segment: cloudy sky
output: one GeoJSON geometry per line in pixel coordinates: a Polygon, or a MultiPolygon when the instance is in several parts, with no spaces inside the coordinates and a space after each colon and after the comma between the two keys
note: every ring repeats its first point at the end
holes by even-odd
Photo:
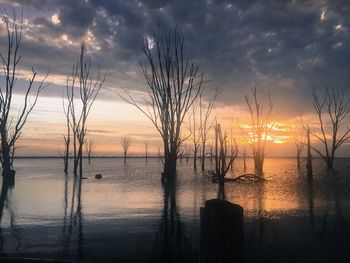
{"type": "MultiPolygon", "coordinates": [[[[176,27],[184,34],[186,54],[205,72],[206,86],[208,94],[217,87],[223,89],[217,103],[216,114],[223,118],[238,119],[246,110],[243,97],[256,85],[261,95],[270,89],[276,110],[276,118],[282,123],[289,123],[301,113],[312,118],[311,88],[322,90],[327,85],[349,89],[350,77],[350,4],[347,0],[287,1],[268,0],[264,1],[184,0],[152,0],[148,1],[132,0],[0,0],[0,7],[10,13],[14,7],[20,13],[23,7],[24,23],[22,50],[21,77],[33,66],[43,75],[49,66],[51,70],[50,80],[51,84],[40,99],[36,110],[31,117],[21,142],[21,154],[56,155],[64,133],[64,119],[61,96],[66,77],[78,55],[80,42],[84,39],[87,44],[88,52],[95,66],[100,66],[107,76],[106,84],[97,101],[89,122],[90,136],[97,139],[99,154],[117,154],[120,150],[119,137],[127,133],[135,138],[135,154],[140,150],[146,137],[155,148],[158,140],[153,128],[139,112],[120,100],[117,93],[121,88],[144,92],[146,86],[138,64],[143,58],[140,48],[145,38],[151,37],[155,30],[168,31],[176,27]]],[[[1,35],[0,46],[3,51],[5,38],[1,35]]],[[[15,102],[21,103],[20,87],[15,102]]],[[[25,81],[20,81],[18,85],[24,85],[25,81]]]]}

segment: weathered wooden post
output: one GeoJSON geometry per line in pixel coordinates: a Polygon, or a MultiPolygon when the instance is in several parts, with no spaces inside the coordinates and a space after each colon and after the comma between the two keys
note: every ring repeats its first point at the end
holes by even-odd
{"type": "Polygon", "coordinates": [[[233,204],[225,200],[212,199],[205,202],[205,207],[200,207],[201,249],[201,263],[239,263],[243,262],[244,257],[243,222],[243,208],[237,204],[233,204]]]}

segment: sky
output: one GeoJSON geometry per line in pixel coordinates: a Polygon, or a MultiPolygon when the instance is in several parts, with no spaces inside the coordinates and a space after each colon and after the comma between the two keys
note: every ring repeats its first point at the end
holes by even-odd
{"type": "MultiPolygon", "coordinates": [[[[14,103],[14,109],[19,109],[27,76],[33,66],[38,71],[40,80],[50,66],[49,86],[42,94],[35,110],[30,117],[19,143],[18,155],[57,155],[62,144],[65,131],[65,118],[62,108],[62,94],[66,79],[78,57],[80,42],[85,39],[89,56],[95,69],[100,67],[106,76],[106,82],[97,99],[89,119],[89,136],[97,142],[96,151],[98,155],[117,155],[121,153],[120,137],[129,134],[135,141],[130,151],[135,155],[142,153],[145,140],[151,145],[151,151],[155,151],[160,141],[155,129],[139,111],[121,100],[118,95],[122,88],[141,96],[148,89],[138,63],[144,59],[141,48],[144,39],[151,38],[153,33],[159,30],[165,32],[177,28],[185,37],[185,54],[198,65],[206,80],[206,95],[210,96],[216,88],[222,89],[213,114],[223,121],[245,124],[248,116],[244,98],[252,87],[256,87],[262,99],[266,97],[267,91],[271,93],[274,106],[274,121],[279,122],[280,136],[271,147],[271,155],[293,156],[293,144],[287,131],[294,127],[300,113],[308,123],[317,123],[313,113],[311,92],[313,88],[321,92],[326,86],[343,88],[349,95],[350,71],[350,2],[343,0],[296,1],[278,0],[225,1],[153,0],[148,1],[118,0],[0,0],[0,8],[11,14],[13,7],[19,14],[23,9],[24,25],[23,30],[21,72],[14,103]]],[[[1,23],[0,49],[2,53],[6,45],[1,23]]],[[[350,155],[350,148],[345,144],[339,155],[350,155]]]]}

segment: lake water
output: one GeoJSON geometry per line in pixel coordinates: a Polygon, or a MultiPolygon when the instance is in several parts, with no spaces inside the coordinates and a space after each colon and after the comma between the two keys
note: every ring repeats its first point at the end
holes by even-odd
{"type": "MultiPolygon", "coordinates": [[[[19,159],[15,160],[16,176],[15,186],[2,193],[0,200],[1,223],[0,236],[0,260],[9,257],[57,259],[66,261],[97,262],[198,262],[200,246],[200,221],[199,210],[206,200],[216,198],[218,193],[218,185],[212,183],[209,177],[193,171],[192,160],[179,162],[175,197],[170,202],[160,183],[161,164],[155,159],[129,159],[125,166],[122,159],[105,158],[107,159],[93,159],[90,165],[86,163],[84,175],[87,179],[80,181],[74,180],[72,175],[65,176],[63,172],[63,162],[59,159],[19,159]],[[97,180],[93,177],[97,172],[103,175],[102,180],[97,180]]],[[[297,170],[295,160],[290,158],[267,158],[265,165],[265,177],[267,181],[263,183],[227,183],[225,187],[226,199],[244,207],[244,246],[245,262],[350,262],[350,159],[337,159],[335,165],[337,169],[333,171],[326,170],[321,160],[314,160],[314,176],[312,181],[307,180],[305,169],[297,170]]],[[[252,172],[252,170],[243,171],[242,160],[238,159],[230,176],[252,172]]],[[[248,167],[252,167],[252,162],[248,159],[248,167]]],[[[208,159],[207,167],[211,165],[208,159]]]]}

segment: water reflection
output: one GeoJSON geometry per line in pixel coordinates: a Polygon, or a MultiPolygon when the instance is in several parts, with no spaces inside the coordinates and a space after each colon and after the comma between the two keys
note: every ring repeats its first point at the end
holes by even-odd
{"type": "Polygon", "coordinates": [[[0,254],[3,255],[3,251],[6,241],[5,236],[3,232],[3,226],[2,228],[3,222],[4,213],[5,209],[6,209],[9,215],[9,222],[10,222],[9,226],[10,234],[15,240],[14,250],[17,252],[20,252],[21,244],[22,244],[20,232],[16,224],[16,217],[14,212],[12,208],[11,199],[12,190],[14,187],[14,178],[11,179],[13,180],[5,180],[8,178],[3,177],[0,198],[0,254]]]}
{"type": "MultiPolygon", "coordinates": [[[[159,174],[161,163],[149,160],[147,168],[143,160],[131,160],[126,167],[114,159],[103,159],[91,165],[86,174],[87,180],[74,179],[72,175],[65,176],[61,173],[62,167],[61,160],[21,160],[14,188],[2,186],[0,196],[0,244],[1,256],[11,255],[91,262],[101,262],[100,255],[105,256],[103,262],[197,262],[200,248],[199,208],[203,206],[205,201],[219,196],[244,207],[244,246],[247,262],[350,262],[350,255],[346,252],[350,234],[350,181],[348,160],[341,161],[338,170],[326,170],[315,161],[313,180],[308,180],[305,167],[298,171],[294,159],[267,159],[265,175],[268,181],[264,183],[226,183],[222,186],[213,183],[199,172],[195,174],[191,163],[182,162],[179,166],[177,185],[159,185],[159,174]],[[103,180],[95,180],[93,175],[98,172],[103,174],[103,180]]],[[[234,166],[235,175],[243,172],[243,161],[234,166]]],[[[251,172],[249,162],[247,173],[251,172]]]]}
{"type": "Polygon", "coordinates": [[[84,258],[83,251],[83,243],[84,239],[83,228],[82,199],[82,180],[79,176],[74,176],[73,181],[71,195],[69,204],[69,182],[68,175],[66,175],[64,181],[64,207],[63,228],[62,232],[63,248],[63,255],[68,258],[71,256],[72,244],[72,240],[75,233],[76,237],[76,244],[77,256],[80,261],[84,258]]]}
{"type": "Polygon", "coordinates": [[[176,183],[166,183],[163,187],[163,207],[161,217],[157,234],[154,242],[154,246],[150,262],[197,262],[195,254],[186,236],[185,226],[181,220],[181,217],[177,206],[176,183]]]}

